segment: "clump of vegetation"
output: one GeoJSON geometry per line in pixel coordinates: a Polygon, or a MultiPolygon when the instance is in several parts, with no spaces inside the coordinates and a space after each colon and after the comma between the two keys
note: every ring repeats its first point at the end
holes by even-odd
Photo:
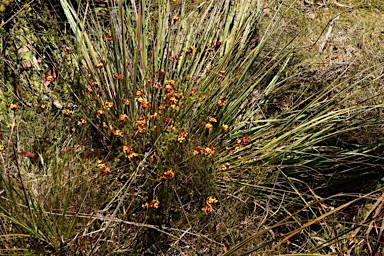
{"type": "MultiPolygon", "coordinates": [[[[9,95],[14,99],[4,106],[4,125],[1,151],[2,163],[0,190],[3,201],[0,205],[1,229],[4,234],[16,239],[5,239],[4,252],[14,252],[15,248],[26,248],[37,253],[88,254],[215,254],[233,255],[239,252],[272,254],[297,252],[320,253],[364,251],[354,239],[358,239],[363,225],[375,223],[382,213],[380,200],[365,210],[343,217],[344,213],[365,200],[367,207],[383,191],[368,189],[366,194],[345,200],[336,192],[348,190],[364,177],[371,177],[374,188],[382,168],[382,141],[355,140],[363,130],[376,128],[380,122],[382,105],[369,101],[375,94],[351,104],[356,98],[356,87],[366,88],[380,77],[370,68],[358,71],[351,69],[344,70],[326,84],[318,82],[316,89],[300,76],[303,68],[297,66],[298,47],[299,37],[296,32],[275,44],[275,39],[286,27],[280,28],[291,9],[282,4],[266,4],[259,1],[211,1],[195,3],[172,1],[113,1],[102,4],[78,3],[61,0],[60,4],[72,36],[71,40],[65,35],[59,47],[52,41],[55,59],[41,72],[33,85],[37,92],[9,95]],[[348,220],[357,216],[361,216],[361,222],[348,225],[348,220]],[[33,119],[26,119],[26,109],[35,114],[33,119]],[[34,134],[33,143],[24,138],[29,133],[34,134]],[[42,131],[35,123],[48,122],[42,131]]],[[[31,40],[46,45],[47,38],[41,35],[31,40]]],[[[21,75],[8,69],[15,80],[24,81],[21,75]]],[[[379,251],[380,243],[367,241],[379,251]]],[[[27,80],[34,75],[26,73],[27,80]]]]}

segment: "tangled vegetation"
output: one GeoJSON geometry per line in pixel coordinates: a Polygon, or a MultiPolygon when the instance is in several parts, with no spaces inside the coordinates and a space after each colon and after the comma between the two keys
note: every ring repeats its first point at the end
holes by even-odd
{"type": "Polygon", "coordinates": [[[354,24],[353,17],[370,13],[380,21],[381,4],[346,5],[333,1],[310,2],[238,0],[198,1],[85,1],[51,0],[48,5],[42,1],[1,3],[1,9],[9,10],[2,20],[1,33],[0,152],[0,254],[121,255],[266,255],[286,254],[325,255],[380,255],[384,250],[382,238],[383,208],[383,116],[381,59],[375,53],[383,50],[379,39],[368,40],[365,33],[382,33],[367,27],[369,23],[361,19],[363,34],[353,37],[338,24],[354,24]],[[362,43],[376,48],[376,52],[362,47],[362,43]]]}

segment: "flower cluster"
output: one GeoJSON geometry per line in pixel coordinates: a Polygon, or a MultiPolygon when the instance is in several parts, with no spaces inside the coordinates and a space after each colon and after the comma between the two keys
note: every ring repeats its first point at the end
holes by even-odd
{"type": "Polygon", "coordinates": [[[149,202],[144,202],[146,203],[142,204],[142,208],[146,209],[151,208],[155,208],[157,209],[159,207],[160,203],[158,200],[155,199],[149,202]]]}
{"type": "Polygon", "coordinates": [[[139,132],[142,133],[144,133],[146,131],[147,123],[146,119],[143,117],[138,118],[135,122],[134,122],[137,127],[139,132]]]}
{"type": "Polygon", "coordinates": [[[110,167],[107,166],[103,160],[97,160],[97,168],[101,169],[100,174],[103,175],[109,175],[110,173],[110,169],[111,171],[110,167]]]}
{"type": "Polygon", "coordinates": [[[193,152],[194,155],[202,155],[202,154],[206,156],[211,157],[215,152],[215,148],[212,146],[207,146],[203,148],[199,146],[195,148],[193,152]]]}
{"type": "Polygon", "coordinates": [[[164,171],[156,180],[160,182],[165,182],[163,181],[168,180],[174,178],[175,175],[173,171],[171,170],[166,170],[168,171],[164,171]]]}
{"type": "Polygon", "coordinates": [[[13,122],[13,123],[8,124],[8,128],[11,129],[13,129],[17,127],[17,124],[13,122]]]}
{"type": "Polygon", "coordinates": [[[129,159],[130,161],[137,157],[138,155],[135,151],[134,153],[134,148],[131,146],[123,145],[122,148],[122,152],[124,153],[125,157],[129,159]]]}
{"type": "Polygon", "coordinates": [[[178,136],[177,138],[178,142],[183,143],[181,142],[185,141],[185,138],[188,134],[188,132],[184,131],[182,131],[178,136]]]}

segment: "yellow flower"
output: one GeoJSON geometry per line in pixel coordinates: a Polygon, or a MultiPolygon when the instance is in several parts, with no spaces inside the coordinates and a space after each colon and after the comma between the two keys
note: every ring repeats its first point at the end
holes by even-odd
{"type": "Polygon", "coordinates": [[[124,122],[128,121],[129,117],[125,114],[122,114],[121,116],[120,114],[119,121],[124,122]]]}
{"type": "Polygon", "coordinates": [[[166,80],[165,83],[165,85],[169,85],[174,86],[176,82],[173,80],[166,80]]]}
{"type": "Polygon", "coordinates": [[[62,110],[62,114],[66,116],[69,116],[71,114],[71,110],[67,109],[63,109],[65,110],[62,110]]]}
{"type": "Polygon", "coordinates": [[[118,80],[122,80],[123,79],[123,75],[121,74],[115,73],[114,76],[114,78],[118,80]]]}
{"type": "Polygon", "coordinates": [[[15,123],[10,123],[9,125],[8,123],[8,128],[11,129],[13,129],[17,127],[17,124],[15,123]]]}
{"type": "Polygon", "coordinates": [[[194,46],[189,46],[187,49],[186,53],[189,54],[190,54],[195,50],[194,46]]]}
{"type": "Polygon", "coordinates": [[[46,107],[46,105],[45,104],[41,104],[40,107],[41,109],[45,109],[46,107]]]}
{"type": "Polygon", "coordinates": [[[97,64],[96,63],[95,68],[99,69],[104,68],[104,64],[101,62],[97,64]]]}
{"type": "Polygon", "coordinates": [[[100,123],[98,125],[99,128],[108,128],[107,124],[104,122],[100,123]]]}
{"type": "Polygon", "coordinates": [[[84,119],[80,119],[80,121],[79,119],[77,123],[80,127],[81,126],[87,123],[88,122],[84,119]]]}
{"type": "Polygon", "coordinates": [[[150,116],[150,120],[159,119],[161,117],[161,113],[157,112],[156,112],[150,116]]]}
{"type": "Polygon", "coordinates": [[[208,146],[204,148],[203,153],[207,156],[209,157],[213,155],[215,151],[214,147],[212,146],[208,146]]]}
{"type": "Polygon", "coordinates": [[[133,150],[133,147],[125,145],[123,145],[122,150],[125,154],[129,154],[129,153],[133,152],[134,148],[133,150]]]}
{"type": "Polygon", "coordinates": [[[209,122],[214,123],[218,122],[217,121],[217,119],[213,117],[209,117],[209,122]]]}
{"type": "Polygon", "coordinates": [[[203,125],[205,129],[209,130],[213,130],[213,125],[210,123],[204,123],[203,125]]]}
{"type": "Polygon", "coordinates": [[[126,98],[123,102],[124,105],[129,105],[130,103],[131,102],[127,99],[126,98]]]}
{"type": "Polygon", "coordinates": [[[173,16],[173,20],[175,21],[179,21],[181,19],[177,16],[173,16]]]}
{"type": "Polygon", "coordinates": [[[136,96],[138,97],[142,97],[145,93],[144,92],[144,90],[139,90],[136,92],[136,96]]]}
{"type": "Polygon", "coordinates": [[[113,133],[114,135],[119,137],[123,137],[123,132],[121,130],[117,129],[113,131],[113,133]]]}
{"type": "Polygon", "coordinates": [[[194,155],[198,155],[202,153],[202,150],[200,146],[199,146],[195,148],[193,152],[194,155]]]}
{"type": "Polygon", "coordinates": [[[127,157],[129,160],[133,160],[137,155],[138,157],[138,154],[134,152],[133,152],[129,154],[128,153],[127,157]]]}
{"type": "Polygon", "coordinates": [[[3,151],[5,148],[3,145],[0,145],[0,151],[3,151]]]}
{"type": "Polygon", "coordinates": [[[174,178],[175,175],[173,171],[172,170],[168,170],[164,172],[160,175],[160,177],[156,179],[157,181],[162,182],[166,180],[174,178]]]}
{"type": "Polygon", "coordinates": [[[87,87],[85,90],[85,91],[87,94],[91,94],[93,91],[94,90],[90,87],[87,87]]]}
{"type": "Polygon", "coordinates": [[[150,202],[144,202],[146,203],[142,204],[142,208],[146,209],[151,208],[158,208],[160,204],[160,202],[159,201],[154,199],[155,200],[153,200],[150,202]]]}
{"type": "Polygon", "coordinates": [[[177,141],[178,139],[178,142],[182,143],[185,139],[185,138],[188,134],[189,133],[184,131],[182,132],[178,135],[177,141]]]}
{"type": "Polygon", "coordinates": [[[10,105],[9,109],[13,111],[17,110],[18,108],[18,104],[16,103],[14,104],[10,104],[10,105]]]}
{"type": "Polygon", "coordinates": [[[113,107],[113,103],[111,102],[105,102],[104,107],[104,108],[108,110],[113,107]]]}
{"type": "Polygon", "coordinates": [[[150,203],[152,206],[152,207],[157,209],[159,207],[160,203],[158,200],[152,200],[152,202],[150,203]]]}
{"type": "Polygon", "coordinates": [[[175,105],[179,102],[178,101],[175,97],[171,97],[170,100],[169,99],[171,105],[175,105]]]}
{"type": "Polygon", "coordinates": [[[229,126],[225,124],[222,124],[221,127],[222,130],[227,131],[229,128],[229,126]]]}
{"type": "Polygon", "coordinates": [[[214,196],[210,196],[206,199],[206,203],[211,205],[217,203],[218,201],[214,196]]]}
{"type": "Polygon", "coordinates": [[[100,117],[101,116],[105,114],[104,110],[99,110],[96,112],[96,116],[100,117]]]}

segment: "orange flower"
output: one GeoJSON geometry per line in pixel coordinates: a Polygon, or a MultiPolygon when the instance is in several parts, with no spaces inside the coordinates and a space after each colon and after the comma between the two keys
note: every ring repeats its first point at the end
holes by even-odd
{"type": "Polygon", "coordinates": [[[178,142],[182,143],[185,139],[185,138],[188,134],[188,132],[184,131],[182,132],[178,135],[178,139],[177,137],[178,142]]]}
{"type": "Polygon", "coordinates": [[[108,110],[113,107],[113,103],[111,102],[105,102],[104,104],[104,108],[108,110]]]}
{"type": "Polygon", "coordinates": [[[134,152],[132,152],[127,155],[126,156],[130,161],[133,160],[137,155],[138,157],[138,154],[134,152]]]}
{"type": "Polygon", "coordinates": [[[202,154],[202,148],[199,146],[195,148],[193,152],[194,155],[197,155],[202,154]]]}
{"type": "Polygon", "coordinates": [[[96,112],[96,116],[100,117],[101,116],[105,115],[105,114],[104,110],[99,110],[96,112]]]}
{"type": "Polygon", "coordinates": [[[66,116],[67,116],[71,115],[71,111],[68,109],[64,109],[63,111],[62,109],[62,114],[66,116]]]}
{"type": "Polygon", "coordinates": [[[91,80],[87,83],[92,87],[94,86],[98,83],[94,80],[91,80]]]}
{"type": "Polygon", "coordinates": [[[123,102],[124,105],[129,105],[130,103],[131,102],[127,99],[126,98],[123,102]]]}
{"type": "Polygon", "coordinates": [[[100,174],[103,175],[109,175],[110,173],[110,167],[107,166],[104,161],[100,160],[97,160],[97,168],[101,169],[100,174]]]}
{"type": "Polygon", "coordinates": [[[160,203],[158,200],[155,199],[150,202],[144,202],[146,203],[142,204],[142,208],[146,209],[151,208],[155,208],[157,209],[159,207],[160,203]]]}
{"type": "Polygon", "coordinates": [[[49,82],[53,82],[55,79],[55,77],[51,74],[49,73],[49,74],[45,76],[45,81],[51,83],[49,82]]]}
{"type": "Polygon", "coordinates": [[[66,46],[64,50],[66,53],[73,53],[73,50],[70,48],[66,46]]]}
{"type": "Polygon", "coordinates": [[[159,75],[164,75],[165,73],[166,72],[162,69],[159,70],[155,72],[159,75]]]}
{"type": "Polygon", "coordinates": [[[91,94],[93,91],[94,90],[90,87],[87,87],[85,90],[87,94],[91,94]]]}
{"type": "Polygon", "coordinates": [[[123,79],[123,75],[121,74],[115,73],[114,76],[114,78],[118,80],[122,80],[123,79]]]}
{"type": "Polygon", "coordinates": [[[168,170],[164,172],[160,175],[160,177],[156,179],[157,181],[162,182],[166,180],[168,180],[174,178],[175,175],[173,171],[172,170],[168,170]]]}
{"type": "Polygon", "coordinates": [[[101,62],[97,64],[96,63],[95,68],[100,69],[104,68],[104,64],[101,62]]]}
{"type": "Polygon", "coordinates": [[[178,56],[171,56],[170,59],[171,62],[175,62],[178,61],[178,56]]]}
{"type": "Polygon", "coordinates": [[[145,109],[149,108],[151,104],[147,101],[143,101],[142,103],[141,101],[141,106],[145,109]]]}
{"type": "Polygon", "coordinates": [[[88,122],[84,119],[80,119],[80,121],[79,119],[77,123],[80,127],[81,126],[87,123],[88,122]]]}
{"type": "Polygon", "coordinates": [[[179,21],[181,19],[177,16],[173,16],[173,21],[179,21]]]}
{"type": "Polygon", "coordinates": [[[124,122],[128,121],[129,117],[127,116],[129,115],[124,114],[120,115],[119,120],[119,121],[124,122]]]}
{"type": "Polygon", "coordinates": [[[98,125],[99,128],[108,128],[107,124],[104,122],[100,123],[98,125]]]}
{"type": "Polygon", "coordinates": [[[198,92],[197,89],[193,88],[192,88],[189,93],[191,97],[192,96],[195,96],[197,93],[198,92]]]}
{"type": "Polygon", "coordinates": [[[100,95],[98,94],[94,95],[93,95],[91,100],[94,102],[97,102],[100,97],[100,95]]]}
{"type": "Polygon", "coordinates": [[[121,130],[117,129],[112,132],[115,136],[122,137],[123,137],[123,132],[121,130]]]}
{"type": "Polygon", "coordinates": [[[124,154],[128,154],[134,151],[133,147],[125,145],[123,145],[122,148],[122,150],[124,154]]]}
{"type": "Polygon", "coordinates": [[[217,106],[223,106],[227,103],[226,102],[225,100],[219,100],[217,104],[219,105],[217,106]]]}
{"type": "Polygon", "coordinates": [[[159,119],[160,118],[162,114],[158,112],[156,112],[150,116],[150,120],[159,119]]]}
{"type": "Polygon", "coordinates": [[[209,118],[209,122],[214,123],[218,122],[217,121],[217,119],[213,117],[210,116],[209,118]]]}
{"type": "Polygon", "coordinates": [[[9,109],[12,111],[14,111],[18,109],[18,104],[16,103],[14,104],[10,104],[9,109]]]}
{"type": "Polygon", "coordinates": [[[206,199],[206,203],[208,204],[212,204],[210,205],[217,203],[218,201],[214,196],[210,196],[206,199]]]}
{"type": "Polygon", "coordinates": [[[204,148],[203,152],[206,156],[211,157],[215,152],[215,150],[213,146],[208,146],[204,148]]]}
{"type": "Polygon", "coordinates": [[[244,146],[244,145],[249,143],[251,142],[251,138],[247,135],[249,134],[245,134],[244,136],[236,141],[238,145],[239,144],[240,146],[244,146]]]}
{"type": "Polygon", "coordinates": [[[189,54],[193,53],[194,49],[195,50],[194,46],[189,46],[187,49],[186,53],[189,54]]]}
{"type": "Polygon", "coordinates": [[[204,209],[203,207],[203,211],[207,214],[210,213],[213,209],[212,205],[218,202],[218,200],[213,196],[209,196],[206,200],[206,205],[204,209]]]}
{"type": "Polygon", "coordinates": [[[171,105],[175,105],[179,102],[178,101],[175,97],[171,97],[170,100],[169,99],[171,105]]]}
{"type": "Polygon", "coordinates": [[[136,96],[138,97],[142,97],[145,93],[144,92],[144,90],[139,90],[136,92],[136,96]]]}
{"type": "Polygon", "coordinates": [[[208,130],[213,130],[213,125],[210,123],[203,123],[203,127],[208,130]]]}
{"type": "Polygon", "coordinates": [[[140,117],[142,118],[139,118],[134,122],[138,127],[139,132],[142,133],[146,130],[147,125],[146,121],[144,117],[140,117]]]}
{"type": "Polygon", "coordinates": [[[229,126],[225,124],[222,124],[221,127],[222,130],[227,131],[229,128],[229,126]]]}
{"type": "Polygon", "coordinates": [[[225,163],[225,164],[219,167],[218,169],[219,171],[223,171],[230,170],[230,164],[229,163],[225,163]]]}

